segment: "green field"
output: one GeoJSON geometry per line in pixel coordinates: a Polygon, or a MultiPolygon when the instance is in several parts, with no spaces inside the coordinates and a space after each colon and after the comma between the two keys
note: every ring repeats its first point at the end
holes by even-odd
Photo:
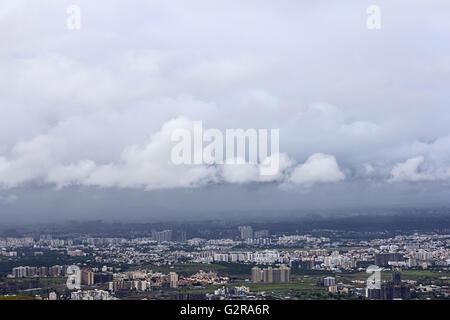
{"type": "MultiPolygon", "coordinates": [[[[294,278],[291,283],[255,283],[229,284],[225,286],[230,289],[237,286],[243,285],[249,288],[253,294],[262,294],[273,299],[284,299],[288,297],[292,299],[347,299],[352,298],[345,295],[329,294],[325,287],[318,286],[317,283],[323,278],[319,277],[294,278]]],[[[217,285],[211,285],[206,287],[197,289],[191,288],[190,289],[184,288],[180,289],[181,292],[188,293],[213,293],[213,291],[223,286],[217,285]]]]}
{"type": "Polygon", "coordinates": [[[46,278],[32,278],[12,279],[4,279],[4,282],[14,282],[18,284],[19,285],[25,282],[29,282],[34,280],[39,281],[39,285],[42,286],[47,286],[53,284],[62,284],[66,282],[68,278],[62,277],[50,277],[46,278]]]}
{"type": "Polygon", "coordinates": [[[37,300],[36,298],[28,296],[0,296],[0,300],[37,300]]]}
{"type": "MultiPolygon", "coordinates": [[[[251,269],[254,265],[226,263],[222,263],[218,264],[182,264],[158,266],[145,266],[152,271],[165,273],[174,272],[184,276],[188,276],[198,272],[200,270],[207,272],[211,271],[223,276],[227,276],[242,280],[249,279],[251,274],[251,269]]],[[[339,273],[334,273],[331,271],[317,271],[313,270],[309,271],[299,270],[291,270],[291,276],[293,280],[302,282],[306,281],[304,275],[310,276],[310,279],[318,279],[329,275],[337,277],[336,281],[338,282],[349,283],[354,280],[364,281],[371,275],[365,272],[339,273]]],[[[402,280],[431,280],[436,281],[443,277],[450,277],[450,271],[418,270],[403,270],[401,272],[402,280]]],[[[382,280],[389,280],[391,277],[391,271],[382,271],[382,280]]]]}
{"type": "MultiPolygon", "coordinates": [[[[442,272],[430,270],[404,270],[400,272],[402,280],[410,280],[417,281],[423,284],[431,284],[450,285],[450,279],[440,279],[444,277],[450,278],[450,271],[442,271],[442,272]]],[[[336,281],[337,283],[341,282],[345,284],[351,284],[355,280],[363,281],[367,279],[370,275],[364,272],[359,272],[357,273],[348,273],[336,274],[336,281]]],[[[390,280],[392,276],[392,271],[382,271],[381,276],[382,280],[390,280]]]]}

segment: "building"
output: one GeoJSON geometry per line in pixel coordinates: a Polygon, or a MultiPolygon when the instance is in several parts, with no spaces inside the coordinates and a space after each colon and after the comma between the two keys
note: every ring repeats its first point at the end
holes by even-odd
{"type": "Polygon", "coordinates": [[[290,268],[283,264],[280,268],[274,268],[270,267],[263,269],[257,267],[253,267],[251,276],[252,282],[256,283],[260,282],[269,283],[286,283],[290,282],[290,268]]]}
{"type": "Polygon", "coordinates": [[[254,238],[257,239],[267,238],[269,235],[269,231],[267,230],[258,230],[260,231],[255,231],[254,234],[254,238]]]}
{"type": "Polygon", "coordinates": [[[314,263],[315,261],[313,257],[312,259],[308,259],[302,260],[295,259],[290,261],[290,267],[294,269],[308,270],[312,270],[314,267],[314,263]]]}
{"type": "Polygon", "coordinates": [[[410,298],[410,290],[409,286],[401,281],[401,275],[397,272],[392,272],[392,280],[388,282],[381,285],[381,299],[386,300],[405,300],[410,298]]]}
{"type": "Polygon", "coordinates": [[[272,267],[268,267],[268,268],[263,269],[262,281],[266,283],[273,283],[274,281],[273,273],[273,269],[272,267]]]}
{"type": "Polygon", "coordinates": [[[426,251],[422,249],[420,249],[412,254],[412,258],[423,261],[428,261],[432,259],[432,257],[431,253],[426,251]]]}
{"type": "Polygon", "coordinates": [[[126,288],[125,281],[122,279],[114,279],[113,281],[109,282],[108,286],[108,290],[112,292],[117,292],[115,291],[121,290],[126,288]]]}
{"type": "Polygon", "coordinates": [[[131,289],[133,289],[137,291],[145,291],[149,289],[150,287],[150,283],[148,281],[142,280],[138,280],[140,281],[132,281],[131,289]]]}
{"type": "Polygon", "coordinates": [[[244,241],[248,244],[253,245],[270,245],[272,243],[272,239],[268,238],[255,238],[253,239],[247,239],[244,241]]]}
{"type": "Polygon", "coordinates": [[[27,269],[27,277],[34,277],[38,275],[38,268],[36,267],[26,267],[27,269]]]}
{"type": "Polygon", "coordinates": [[[181,242],[186,242],[187,240],[187,233],[184,231],[180,231],[178,234],[178,241],[181,242]]]}
{"type": "Polygon", "coordinates": [[[174,272],[170,272],[169,276],[170,278],[170,288],[177,288],[178,286],[178,274],[174,272]]]}
{"type": "Polygon", "coordinates": [[[405,300],[410,298],[410,287],[406,284],[401,281],[401,277],[399,273],[395,272],[392,275],[392,280],[381,284],[380,288],[368,288],[366,292],[366,297],[369,299],[394,300],[405,300]]]}
{"type": "Polygon", "coordinates": [[[376,254],[375,257],[375,265],[380,266],[388,266],[390,261],[396,262],[403,261],[404,259],[403,255],[399,253],[384,253],[380,254],[376,254]]]}
{"type": "Polygon", "coordinates": [[[278,270],[274,270],[274,273],[276,277],[279,271],[280,277],[280,281],[278,281],[282,283],[286,283],[290,282],[290,268],[285,265],[282,265],[278,270]]]}
{"type": "Polygon", "coordinates": [[[62,266],[56,265],[57,266],[53,266],[48,269],[48,275],[51,277],[60,277],[62,274],[62,266]]]}
{"type": "Polygon", "coordinates": [[[87,290],[85,291],[79,290],[75,292],[71,292],[71,300],[109,300],[113,299],[107,291],[100,290],[94,289],[96,290],[87,290]]]}
{"type": "Polygon", "coordinates": [[[48,267],[43,266],[39,268],[39,276],[42,277],[47,277],[48,275],[48,267]]]}
{"type": "Polygon", "coordinates": [[[89,269],[82,269],[81,274],[81,284],[84,285],[93,285],[94,283],[94,273],[89,269]]]}
{"type": "Polygon", "coordinates": [[[172,230],[165,230],[160,232],[154,231],[152,233],[152,239],[158,242],[172,241],[172,230]]]}
{"type": "Polygon", "coordinates": [[[381,288],[377,288],[373,287],[375,288],[366,288],[366,297],[371,300],[376,299],[376,300],[381,299],[381,288]]]}
{"type": "Polygon", "coordinates": [[[19,266],[21,267],[16,267],[12,269],[12,273],[15,278],[23,278],[27,277],[27,271],[26,267],[23,267],[19,266]]]}
{"type": "Polygon", "coordinates": [[[112,281],[113,281],[113,274],[111,273],[103,272],[101,273],[95,273],[94,276],[94,283],[106,283],[112,281]]]}
{"type": "Polygon", "coordinates": [[[338,292],[337,287],[336,285],[332,285],[328,287],[328,291],[331,293],[337,294],[336,293],[338,292]]]}
{"type": "Polygon", "coordinates": [[[323,282],[324,286],[328,287],[336,285],[335,284],[335,278],[333,277],[325,277],[323,280],[323,282]]]}
{"type": "Polygon", "coordinates": [[[229,262],[229,255],[227,254],[214,254],[213,258],[215,262],[229,262]]]}
{"type": "Polygon", "coordinates": [[[251,280],[253,283],[257,283],[262,281],[262,271],[261,269],[257,267],[253,267],[251,272],[251,280]]]}
{"type": "Polygon", "coordinates": [[[242,240],[253,239],[253,230],[251,226],[239,226],[238,228],[240,232],[240,236],[242,240]]]}

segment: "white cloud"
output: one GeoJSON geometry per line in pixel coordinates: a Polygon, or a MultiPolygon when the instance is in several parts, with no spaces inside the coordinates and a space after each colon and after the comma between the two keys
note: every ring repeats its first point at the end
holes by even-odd
{"type": "Polygon", "coordinates": [[[65,147],[64,141],[48,135],[40,135],[29,141],[22,141],[17,143],[11,152],[12,154],[10,158],[0,157],[0,185],[7,187],[15,187],[27,182],[44,178],[50,168],[54,166],[64,151],[65,147]]]}
{"type": "Polygon", "coordinates": [[[434,180],[434,178],[431,174],[427,173],[421,171],[421,166],[425,160],[424,156],[419,156],[408,159],[404,162],[398,163],[395,165],[391,172],[391,177],[390,181],[398,182],[403,181],[425,181],[434,180]]]}
{"type": "Polygon", "coordinates": [[[96,167],[95,163],[91,160],[82,160],[77,163],[64,166],[65,165],[59,165],[54,167],[50,169],[48,173],[47,182],[56,184],[59,187],[69,186],[68,185],[81,183],[87,179],[94,171],[96,167]]]}
{"type": "MultiPolygon", "coordinates": [[[[38,136],[28,141],[21,141],[13,149],[10,157],[0,157],[0,183],[5,187],[12,188],[31,181],[36,181],[63,187],[71,185],[78,185],[106,187],[159,189],[176,188],[189,188],[201,186],[210,183],[224,182],[241,184],[255,182],[284,182],[295,165],[294,160],[284,153],[270,155],[260,164],[231,164],[208,166],[210,165],[173,165],[170,155],[174,144],[171,140],[172,132],[176,129],[192,130],[194,122],[184,117],[179,117],[165,123],[160,130],[153,134],[146,143],[130,145],[125,147],[116,161],[103,163],[90,159],[80,159],[74,162],[67,161],[70,150],[65,139],[48,135],[38,136]],[[261,175],[261,168],[268,166],[273,163],[277,163],[278,171],[273,175],[261,175]]],[[[297,167],[291,177],[291,181],[297,183],[334,182],[344,179],[342,175],[333,156],[318,154],[314,154],[303,164],[297,167]]]]}
{"type": "Polygon", "coordinates": [[[260,164],[259,163],[259,167],[260,173],[262,167],[268,168],[274,163],[278,162],[278,173],[271,175],[260,175],[259,181],[264,182],[282,182],[287,179],[289,172],[293,167],[295,165],[295,161],[291,158],[285,153],[281,153],[277,154],[273,154],[268,157],[260,164]]]}
{"type": "Polygon", "coordinates": [[[173,143],[170,140],[173,130],[181,128],[191,129],[193,125],[192,121],[185,118],[177,118],[166,123],[162,126],[161,130],[151,136],[150,140],[145,145],[132,145],[125,148],[120,157],[119,161],[95,166],[95,169],[91,162],[84,162],[77,166],[70,165],[56,171],[57,177],[53,176],[52,181],[65,181],[64,177],[70,177],[75,178],[75,182],[82,184],[105,187],[144,187],[147,189],[157,189],[189,187],[193,187],[215,181],[217,173],[215,168],[201,165],[197,166],[191,165],[174,165],[171,160],[170,156],[173,143]]]}
{"type": "Polygon", "coordinates": [[[290,177],[290,181],[297,184],[309,184],[331,182],[337,182],[341,181],[345,179],[345,175],[340,169],[334,156],[320,153],[317,153],[310,156],[305,163],[297,166],[290,177]]]}
{"type": "Polygon", "coordinates": [[[258,164],[235,164],[239,163],[238,158],[234,160],[233,164],[224,164],[220,173],[221,177],[225,182],[232,183],[237,183],[266,182],[283,182],[286,178],[287,172],[295,163],[288,155],[284,153],[274,154],[269,156],[260,163],[258,164]],[[278,169],[276,174],[265,175],[261,173],[263,167],[273,167],[278,162],[278,169]]]}
{"type": "Polygon", "coordinates": [[[391,172],[390,182],[411,182],[434,181],[445,181],[450,179],[450,166],[441,163],[441,164],[431,161],[425,161],[425,157],[422,155],[421,155],[407,159],[406,161],[395,164],[391,172]]]}
{"type": "Polygon", "coordinates": [[[238,159],[237,158],[233,164],[223,164],[222,176],[225,182],[234,183],[245,183],[254,182],[259,180],[259,170],[257,165],[249,164],[237,164],[238,159]]]}
{"type": "Polygon", "coordinates": [[[446,14],[450,5],[414,4],[401,0],[386,13],[392,15],[390,31],[375,39],[361,22],[361,7],[356,4],[322,6],[284,1],[273,3],[265,1],[258,6],[234,2],[177,1],[171,5],[158,1],[123,6],[119,1],[111,0],[106,7],[84,0],[79,1],[85,19],[81,30],[72,33],[65,28],[66,4],[50,1],[3,0],[0,5],[1,37],[4,41],[0,55],[0,185],[9,188],[36,181],[64,186],[74,184],[104,186],[155,188],[192,187],[220,181],[235,183],[291,181],[297,183],[338,182],[351,175],[383,181],[391,174],[391,181],[441,181],[449,178],[450,140],[448,126],[449,112],[447,98],[449,55],[445,47],[434,44],[444,42],[450,26],[446,14]],[[219,128],[280,128],[280,173],[274,176],[259,176],[257,166],[174,166],[167,162],[171,145],[167,135],[171,125],[190,125],[190,120],[180,120],[179,115],[219,128]],[[346,165],[344,175],[332,154],[346,165]],[[308,160],[294,169],[294,162],[312,155],[308,160]],[[292,30],[296,30],[300,43],[292,40],[292,30]],[[420,38],[403,37],[405,33],[420,34],[420,38]],[[421,50],[424,44],[435,49],[431,52],[421,50]],[[420,158],[414,158],[418,154],[425,155],[427,162],[420,158]],[[398,38],[406,39],[399,47],[398,38]],[[440,82],[443,87],[428,85],[440,82]],[[394,163],[409,158],[405,163],[394,163]]]}

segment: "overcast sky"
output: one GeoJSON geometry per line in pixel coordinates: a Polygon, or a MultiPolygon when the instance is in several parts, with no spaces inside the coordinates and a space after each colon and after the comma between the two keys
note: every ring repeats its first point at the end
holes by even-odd
{"type": "Polygon", "coordinates": [[[123,1],[0,0],[0,219],[7,221],[98,217],[105,218],[161,217],[169,213],[188,216],[238,211],[278,213],[282,210],[400,206],[447,206],[450,193],[450,2],[446,0],[308,1],[217,0],[123,1]],[[193,121],[203,121],[204,128],[276,128],[280,129],[281,171],[272,178],[261,179],[253,166],[174,166],[170,160],[172,130],[179,128],[191,128],[193,121]],[[71,30],[67,26],[67,7],[77,5],[81,10],[81,29],[71,30]],[[369,29],[367,7],[377,4],[381,11],[380,29],[369,29]]]}

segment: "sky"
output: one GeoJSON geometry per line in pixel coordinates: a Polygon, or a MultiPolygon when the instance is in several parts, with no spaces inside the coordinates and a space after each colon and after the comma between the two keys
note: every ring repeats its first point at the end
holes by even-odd
{"type": "Polygon", "coordinates": [[[113,0],[98,2],[83,0],[0,0],[0,221],[10,222],[97,218],[119,220],[172,216],[185,218],[241,212],[275,216],[285,211],[406,206],[447,206],[450,198],[450,23],[448,16],[450,2],[443,0],[413,1],[395,0],[313,1],[217,0],[163,1],[113,0]],[[280,172],[270,177],[260,177],[256,165],[175,165],[171,160],[171,133],[178,128],[191,129],[195,121],[202,121],[204,129],[280,129],[280,172]],[[372,4],[379,8],[379,29],[368,28],[368,21],[373,13],[367,11],[372,4]],[[73,28],[73,11],[69,10],[74,4],[79,11],[79,28],[73,28]]]}

